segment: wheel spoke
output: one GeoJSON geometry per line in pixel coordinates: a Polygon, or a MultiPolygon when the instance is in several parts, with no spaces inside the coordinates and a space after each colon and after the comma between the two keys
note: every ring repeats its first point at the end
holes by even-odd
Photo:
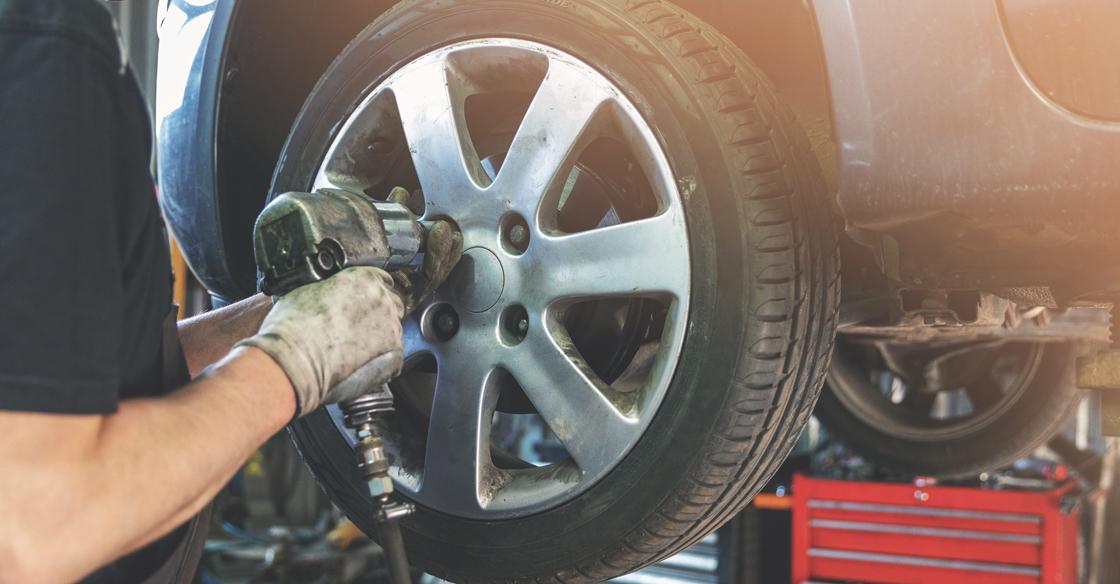
{"type": "MultiPolygon", "coordinates": [[[[402,326],[402,335],[404,347],[405,358],[407,359],[415,355],[429,353],[433,353],[433,349],[430,343],[423,337],[418,323],[418,319],[415,317],[405,321],[402,326]]],[[[417,311],[418,315],[422,311],[417,311]]]]}
{"type": "Polygon", "coordinates": [[[492,367],[457,360],[454,367],[441,362],[438,368],[434,403],[428,431],[423,480],[420,489],[424,497],[436,497],[462,509],[476,510],[482,508],[480,486],[493,471],[489,451],[489,435],[494,402],[496,398],[494,385],[491,379],[492,367]]]}
{"type": "Polygon", "coordinates": [[[561,60],[554,58],[550,60],[548,72],[521,123],[493,187],[500,197],[508,200],[526,217],[537,216],[538,208],[552,204],[553,208],[573,165],[586,144],[596,136],[592,129],[598,112],[611,97],[609,90],[589,77],[586,73],[561,60]]]}
{"type": "Polygon", "coordinates": [[[391,85],[413,161],[431,213],[443,214],[450,213],[461,203],[471,199],[488,181],[483,172],[466,127],[463,104],[468,91],[462,80],[447,74],[447,64],[444,58],[434,58],[394,81],[391,85]]]}
{"type": "Polygon", "coordinates": [[[636,420],[625,417],[607,395],[611,392],[576,353],[559,324],[553,324],[551,334],[539,328],[530,332],[524,341],[513,350],[504,365],[519,383],[539,413],[559,439],[585,475],[595,475],[611,465],[638,436],[640,427],[636,420]]]}
{"type": "Polygon", "coordinates": [[[567,235],[539,237],[529,248],[530,260],[549,266],[548,272],[534,275],[537,280],[528,284],[535,294],[541,295],[550,301],[558,299],[585,299],[668,294],[677,298],[687,297],[690,280],[687,241],[684,236],[683,217],[673,209],[656,217],[567,235]]]}

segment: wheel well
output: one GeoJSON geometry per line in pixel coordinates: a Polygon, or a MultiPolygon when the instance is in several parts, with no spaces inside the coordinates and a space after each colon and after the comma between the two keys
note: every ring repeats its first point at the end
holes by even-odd
{"type": "MultiPolygon", "coordinates": [[[[241,292],[246,297],[257,289],[251,237],[253,222],[265,203],[275,164],[290,129],[307,96],[334,59],[361,30],[396,3],[392,0],[332,0],[328,11],[322,3],[305,0],[245,0],[236,4],[223,59],[215,150],[218,196],[224,200],[222,223],[228,245],[226,260],[241,292]]],[[[800,0],[680,0],[676,4],[709,22],[747,54],[765,72],[794,111],[805,130],[818,157],[831,194],[836,192],[837,171],[835,149],[832,143],[826,82],[816,26],[811,10],[800,0]]]]}
{"type": "Polygon", "coordinates": [[[236,4],[230,28],[230,34],[223,58],[215,151],[218,195],[225,201],[222,225],[229,243],[227,261],[239,288],[246,297],[256,290],[251,234],[254,221],[265,203],[276,162],[290,129],[306,98],[334,59],[361,30],[394,4],[392,0],[332,0],[329,11],[321,3],[305,0],[247,0],[236,4]]]}

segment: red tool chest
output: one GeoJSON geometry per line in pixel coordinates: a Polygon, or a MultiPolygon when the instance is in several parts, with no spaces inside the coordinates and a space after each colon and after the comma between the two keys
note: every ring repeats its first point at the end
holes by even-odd
{"type": "Polygon", "coordinates": [[[857,582],[891,584],[1077,584],[1079,517],[1077,509],[1062,511],[1061,498],[1073,485],[1045,492],[1011,491],[939,486],[921,487],[911,485],[814,479],[797,474],[793,480],[792,541],[792,583],[857,582]]]}

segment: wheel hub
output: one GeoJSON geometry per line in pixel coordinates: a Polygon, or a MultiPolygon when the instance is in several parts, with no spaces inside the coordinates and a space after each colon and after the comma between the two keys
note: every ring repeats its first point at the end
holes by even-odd
{"type": "Polygon", "coordinates": [[[483,247],[475,247],[464,251],[461,259],[447,280],[455,302],[465,310],[476,313],[485,312],[494,306],[500,299],[505,286],[505,275],[501,262],[493,252],[483,247]]]}

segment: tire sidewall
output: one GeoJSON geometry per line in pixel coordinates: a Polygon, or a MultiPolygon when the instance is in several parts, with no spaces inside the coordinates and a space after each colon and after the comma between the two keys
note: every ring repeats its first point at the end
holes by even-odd
{"type": "MultiPolygon", "coordinates": [[[[481,37],[519,38],[555,47],[588,63],[614,82],[641,112],[659,140],[679,186],[686,215],[692,261],[692,294],[685,341],[671,384],[647,431],[622,462],[604,479],[571,501],[529,517],[495,521],[466,520],[421,508],[402,524],[410,549],[422,565],[438,552],[438,564],[464,572],[476,572],[481,561],[489,572],[518,564],[519,555],[539,557],[538,573],[568,567],[573,557],[586,556],[618,542],[674,493],[701,452],[729,392],[729,373],[736,370],[745,320],[745,264],[739,211],[719,143],[704,112],[698,112],[688,84],[679,82],[687,73],[659,54],[657,45],[606,6],[590,3],[473,0],[462,4],[445,4],[433,13],[413,10],[420,2],[402,4],[362,33],[329,70],[307,102],[282,153],[271,193],[307,189],[341,120],[346,118],[368,93],[399,68],[435,48],[481,37]]],[[[291,432],[318,480],[341,508],[368,534],[376,530],[368,518],[368,503],[354,467],[351,450],[327,414],[321,410],[293,424],[291,432]]]]}

